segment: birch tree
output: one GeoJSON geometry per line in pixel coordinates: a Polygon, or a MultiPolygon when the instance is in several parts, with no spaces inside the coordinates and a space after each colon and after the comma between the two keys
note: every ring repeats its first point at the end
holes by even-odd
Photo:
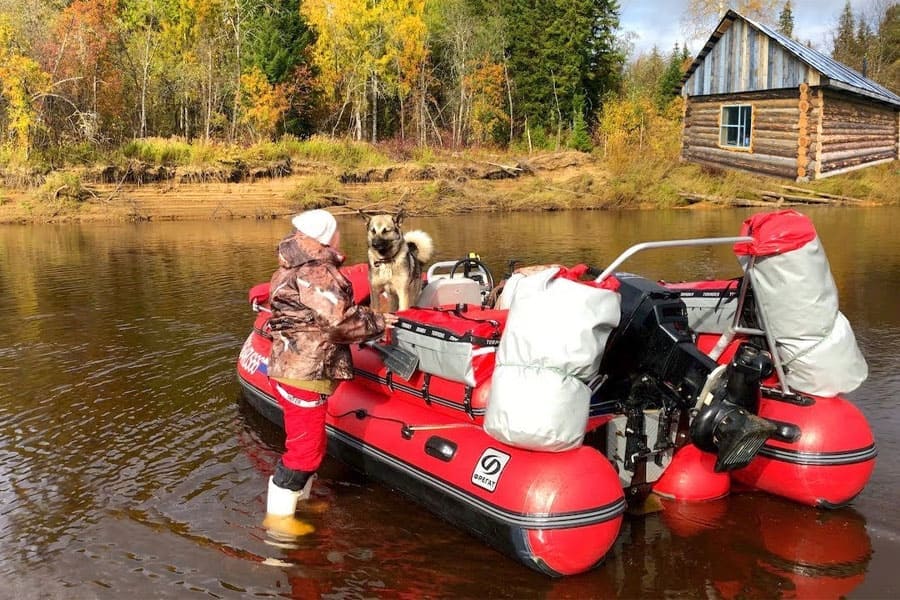
{"type": "Polygon", "coordinates": [[[688,4],[682,19],[683,30],[687,37],[692,40],[708,38],[712,34],[715,27],[727,10],[731,9],[744,16],[760,22],[772,25],[777,25],[778,5],[780,0],[688,0],[688,4]]]}

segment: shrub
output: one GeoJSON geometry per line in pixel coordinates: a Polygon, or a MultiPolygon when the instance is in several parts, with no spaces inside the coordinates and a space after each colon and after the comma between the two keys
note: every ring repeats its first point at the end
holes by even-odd
{"type": "Polygon", "coordinates": [[[193,149],[190,143],[177,138],[143,138],[129,141],[122,146],[121,151],[125,158],[134,159],[153,164],[171,166],[186,165],[192,162],[193,149]]]}
{"type": "Polygon", "coordinates": [[[47,202],[81,202],[91,195],[91,192],[84,187],[80,177],[74,173],[66,172],[52,172],[46,179],[44,183],[38,191],[37,197],[41,200],[47,202]]]}

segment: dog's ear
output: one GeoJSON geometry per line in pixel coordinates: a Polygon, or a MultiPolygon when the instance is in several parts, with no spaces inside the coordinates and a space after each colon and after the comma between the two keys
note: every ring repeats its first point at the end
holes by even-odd
{"type": "Polygon", "coordinates": [[[372,218],[371,215],[364,211],[359,209],[356,209],[360,217],[365,221],[366,221],[367,227],[372,218]]]}
{"type": "Polygon", "coordinates": [[[396,226],[399,227],[402,223],[402,222],[406,215],[405,210],[401,208],[396,214],[393,219],[396,226]]]}

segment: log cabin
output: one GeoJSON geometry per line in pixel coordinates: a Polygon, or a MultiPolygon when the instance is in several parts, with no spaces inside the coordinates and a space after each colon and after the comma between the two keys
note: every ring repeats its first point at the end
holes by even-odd
{"type": "Polygon", "coordinates": [[[900,158],[900,96],[827,56],[729,9],[683,78],[680,91],[685,100],[682,159],[711,166],[734,168],[801,181],[815,180],[900,158]]]}

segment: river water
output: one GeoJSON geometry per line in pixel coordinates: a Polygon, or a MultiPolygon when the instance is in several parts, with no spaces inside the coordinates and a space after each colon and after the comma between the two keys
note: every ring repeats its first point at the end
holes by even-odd
{"type": "MultiPolygon", "coordinates": [[[[266,480],[283,447],[283,435],[241,401],[234,362],[253,321],[245,291],[271,275],[276,241],[290,229],[287,221],[178,222],[104,225],[0,226],[0,598],[366,598],[802,597],[898,597],[900,545],[898,438],[900,434],[900,311],[896,297],[900,286],[900,209],[809,209],[831,262],[844,313],[849,317],[870,367],[870,379],[851,396],[871,422],[880,454],[871,482],[850,508],[823,512],[753,493],[699,505],[670,505],[665,512],[627,519],[607,562],[590,573],[560,580],[547,579],[499,554],[390,491],[329,458],[321,468],[316,512],[305,515],[318,529],[292,549],[269,545],[261,526],[266,480]]],[[[629,245],[646,240],[735,235],[749,211],[648,211],[457,216],[409,220],[406,228],[421,227],[433,234],[440,260],[478,251],[499,277],[508,261],[606,264],[629,245]]],[[[637,256],[622,268],[667,280],[737,275],[738,266],[726,247],[659,252],[637,256]]],[[[344,248],[351,262],[364,260],[361,220],[342,220],[344,248]]]]}

